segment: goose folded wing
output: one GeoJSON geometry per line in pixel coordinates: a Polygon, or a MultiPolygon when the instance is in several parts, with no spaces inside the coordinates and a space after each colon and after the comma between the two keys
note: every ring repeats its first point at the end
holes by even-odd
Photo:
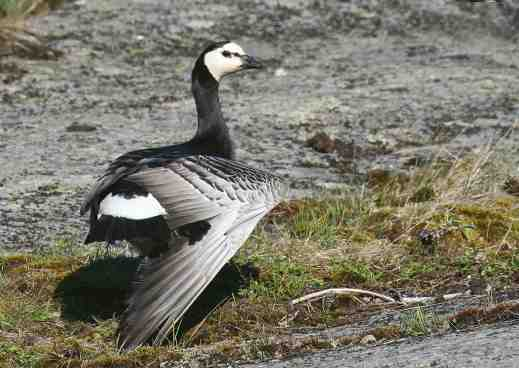
{"type": "Polygon", "coordinates": [[[194,156],[176,160],[164,166],[144,169],[127,176],[123,179],[138,185],[153,195],[167,212],[166,219],[171,230],[176,229],[181,226],[207,220],[232,210],[258,201],[268,206],[274,206],[277,200],[276,196],[277,178],[273,177],[266,177],[267,173],[251,169],[244,165],[232,161],[203,156],[194,156]],[[233,169],[233,165],[240,165],[241,173],[233,169]]]}

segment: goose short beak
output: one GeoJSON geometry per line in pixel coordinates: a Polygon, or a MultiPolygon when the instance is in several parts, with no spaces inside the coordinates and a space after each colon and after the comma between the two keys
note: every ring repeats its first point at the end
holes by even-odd
{"type": "Polygon", "coordinates": [[[258,69],[263,68],[263,65],[255,58],[251,56],[247,55],[243,55],[242,58],[243,62],[242,67],[244,69],[251,69],[255,68],[258,69]]]}

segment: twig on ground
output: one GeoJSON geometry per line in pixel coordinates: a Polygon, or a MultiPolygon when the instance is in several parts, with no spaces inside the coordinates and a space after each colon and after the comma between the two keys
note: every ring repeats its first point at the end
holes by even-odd
{"type": "Polygon", "coordinates": [[[435,298],[433,297],[402,297],[401,300],[402,304],[415,304],[431,302],[435,300],[435,298]]]}
{"type": "Polygon", "coordinates": [[[312,293],[295,299],[290,302],[291,306],[302,302],[315,300],[331,295],[341,295],[356,294],[365,295],[381,299],[390,303],[396,303],[398,302],[394,299],[385,295],[370,291],[366,290],[349,288],[332,288],[312,293]]]}
{"type": "MultiPolygon", "coordinates": [[[[323,298],[332,295],[345,295],[352,294],[365,295],[381,299],[390,303],[397,303],[405,305],[431,302],[438,299],[435,297],[403,297],[398,300],[382,294],[362,289],[342,288],[332,288],[305,295],[295,299],[290,302],[291,306],[307,301],[311,301],[323,298]]],[[[466,293],[459,293],[446,294],[442,296],[442,300],[446,301],[467,295],[466,293]]]]}
{"type": "MultiPolygon", "coordinates": [[[[428,303],[439,299],[436,297],[402,297],[400,301],[404,304],[409,304],[428,303]]],[[[458,292],[460,293],[444,294],[441,298],[442,300],[447,301],[461,297],[468,295],[466,293],[458,292]]]]}

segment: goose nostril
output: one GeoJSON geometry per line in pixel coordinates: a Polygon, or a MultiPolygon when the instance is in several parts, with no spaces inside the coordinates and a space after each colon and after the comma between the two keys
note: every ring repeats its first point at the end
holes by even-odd
{"type": "Polygon", "coordinates": [[[257,69],[263,68],[263,64],[260,61],[253,57],[248,55],[244,55],[242,56],[243,62],[243,68],[252,69],[252,68],[257,69]]]}

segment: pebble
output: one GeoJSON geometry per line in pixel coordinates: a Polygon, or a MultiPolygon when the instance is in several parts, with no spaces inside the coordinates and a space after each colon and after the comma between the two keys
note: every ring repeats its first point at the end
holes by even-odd
{"type": "Polygon", "coordinates": [[[365,345],[367,345],[372,344],[377,342],[376,338],[372,335],[366,335],[361,339],[360,344],[365,345]]]}
{"type": "Polygon", "coordinates": [[[94,131],[98,128],[96,126],[85,123],[83,123],[73,122],[73,123],[66,127],[66,131],[69,132],[89,132],[94,131]]]}
{"type": "Polygon", "coordinates": [[[319,132],[306,141],[306,145],[313,148],[316,151],[322,153],[332,153],[336,148],[336,143],[334,139],[324,132],[319,132]]]}
{"type": "Polygon", "coordinates": [[[275,70],[274,75],[277,77],[283,77],[287,75],[288,74],[286,70],[283,68],[279,68],[275,70]]]}

